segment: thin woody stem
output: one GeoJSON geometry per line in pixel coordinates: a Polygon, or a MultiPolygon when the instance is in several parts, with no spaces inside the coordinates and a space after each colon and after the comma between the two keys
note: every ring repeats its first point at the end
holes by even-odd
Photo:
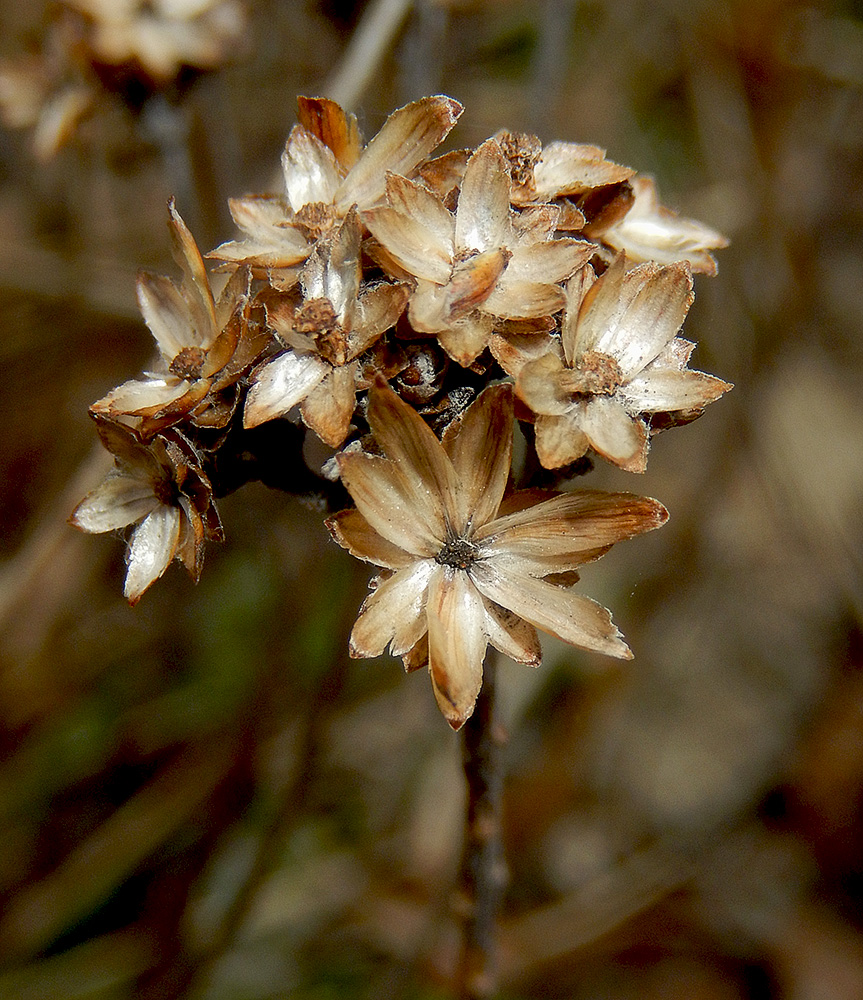
{"type": "Polygon", "coordinates": [[[457,979],[461,1000],[487,1000],[495,994],[497,977],[496,960],[496,917],[506,881],[506,870],[502,854],[500,814],[502,779],[499,763],[499,752],[502,739],[494,718],[495,682],[496,665],[491,657],[485,666],[483,683],[474,712],[463,727],[463,765],[468,788],[465,841],[461,867],[461,885],[467,904],[462,947],[457,979]]]}

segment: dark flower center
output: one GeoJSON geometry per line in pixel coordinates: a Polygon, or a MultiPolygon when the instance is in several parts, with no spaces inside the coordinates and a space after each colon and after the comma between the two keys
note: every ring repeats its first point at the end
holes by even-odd
{"type": "Polygon", "coordinates": [[[575,368],[565,372],[563,380],[565,389],[573,394],[594,395],[612,395],[619,387],[623,381],[623,375],[615,358],[597,351],[586,351],[579,360],[575,368]]]}
{"type": "Polygon", "coordinates": [[[206,351],[201,348],[188,346],[181,349],[170,364],[169,369],[172,374],[191,381],[200,378],[206,357],[206,351]]]}
{"type": "Polygon", "coordinates": [[[475,544],[464,538],[454,538],[447,541],[435,558],[439,564],[465,570],[478,558],[479,550],[475,544]]]}

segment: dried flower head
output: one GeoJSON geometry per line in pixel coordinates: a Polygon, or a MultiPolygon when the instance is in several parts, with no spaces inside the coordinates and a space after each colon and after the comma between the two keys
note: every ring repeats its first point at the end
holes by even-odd
{"type": "Polygon", "coordinates": [[[98,418],[97,425],[102,442],[115,457],[115,468],[101,484],[84,498],[69,519],[75,527],[90,533],[100,533],[135,525],[128,544],[126,576],[124,594],[131,604],[135,604],[152,583],[162,575],[174,557],[181,561],[196,582],[202,569],[205,540],[222,540],[223,533],[213,499],[212,485],[202,469],[201,458],[192,444],[183,435],[173,432],[144,444],[133,431],[98,418]]]}
{"type": "Polygon", "coordinates": [[[412,668],[427,660],[438,705],[452,727],[458,729],[471,714],[481,684],[483,659],[489,643],[519,662],[538,666],[541,657],[536,628],[581,648],[625,658],[632,656],[606,609],[547,580],[601,556],[613,543],[661,526],[668,514],[657,501],[628,494],[578,493],[539,496],[535,490],[504,497],[510,471],[512,439],[512,391],[508,384],[488,387],[439,441],[416,412],[382,382],[370,390],[368,420],[384,457],[360,453],[343,454],[339,460],[340,473],[358,508],[334,516],[328,523],[334,538],[356,556],[384,568],[351,633],[351,653],[355,656],[378,656],[387,645],[412,668]]]}
{"type": "Polygon", "coordinates": [[[554,469],[577,460],[590,448],[618,466],[634,473],[646,470],[651,415],[674,412],[690,420],[732,386],[717,378],[685,367],[694,344],[676,337],[693,299],[691,272],[687,264],[641,265],[627,272],[622,254],[594,284],[589,268],[574,278],[567,287],[567,305],[560,338],[545,354],[526,363],[518,371],[516,386],[519,396],[536,415],[536,450],[544,467],[554,469]]]}

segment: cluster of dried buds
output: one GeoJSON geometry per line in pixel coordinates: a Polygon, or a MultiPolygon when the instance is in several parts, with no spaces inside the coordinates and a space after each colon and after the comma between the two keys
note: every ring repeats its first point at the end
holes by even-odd
{"type": "Polygon", "coordinates": [[[246,10],[241,0],[64,0],[53,7],[40,50],[0,61],[0,116],[7,127],[33,129],[34,149],[39,159],[48,160],[73,136],[81,120],[91,112],[101,89],[117,92],[135,109],[154,93],[179,93],[199,74],[226,65],[246,31],[246,10]]]}
{"type": "Polygon", "coordinates": [[[118,387],[90,408],[117,469],[76,508],[72,523],[89,532],[134,526],[129,543],[126,597],[134,603],[176,556],[198,578],[205,540],[222,537],[213,498],[275,464],[281,487],[300,493],[316,482],[323,496],[339,479],[356,505],[326,522],[337,543],[380,569],[350,637],[353,656],[377,656],[388,646],[411,669],[428,665],[438,705],[455,729],[474,709],[488,643],[519,662],[537,665],[541,656],[537,628],[576,646],[623,658],[631,655],[605,608],[570,590],[580,565],[602,556],[614,543],[662,525],[668,514],[659,502],[632,494],[552,490],[599,456],[629,471],[644,472],[652,432],[691,420],[730,385],[686,366],[693,344],[677,336],[693,298],[691,271],[715,272],[710,251],[725,244],[718,233],[660,207],[651,182],[606,159],[599,148],[502,132],[475,149],[429,157],[462,113],[458,102],[438,95],[397,110],[364,148],[355,119],[329,100],[303,98],[282,158],[285,193],[233,199],[230,208],[242,235],[206,254],[218,263],[212,276],[173,203],[169,222],[183,282],[145,275],[138,282],[139,304],[161,354],[157,369],[118,387]],[[512,472],[514,417],[524,429],[528,457],[512,472]],[[306,429],[321,441],[316,450],[302,447],[306,429]],[[286,437],[261,438],[267,428],[290,429],[286,437]]]}

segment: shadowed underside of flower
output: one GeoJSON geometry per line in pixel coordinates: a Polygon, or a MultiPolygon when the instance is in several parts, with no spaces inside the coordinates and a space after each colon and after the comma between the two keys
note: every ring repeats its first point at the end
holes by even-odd
{"type": "Polygon", "coordinates": [[[625,659],[632,656],[605,607],[545,579],[571,573],[580,565],[599,557],[614,543],[660,526],[668,518],[665,508],[655,500],[625,493],[607,494],[594,491],[560,494],[527,491],[504,497],[510,473],[513,407],[510,385],[488,387],[438,441],[421,417],[381,381],[369,393],[368,420],[383,456],[356,453],[339,456],[340,473],[357,506],[328,520],[333,537],[354,555],[383,568],[350,636],[352,656],[379,656],[387,645],[410,669],[428,663],[437,704],[452,727],[458,729],[471,714],[481,685],[483,661],[488,643],[519,662],[538,666],[541,656],[537,628],[578,647],[625,659]]]}

